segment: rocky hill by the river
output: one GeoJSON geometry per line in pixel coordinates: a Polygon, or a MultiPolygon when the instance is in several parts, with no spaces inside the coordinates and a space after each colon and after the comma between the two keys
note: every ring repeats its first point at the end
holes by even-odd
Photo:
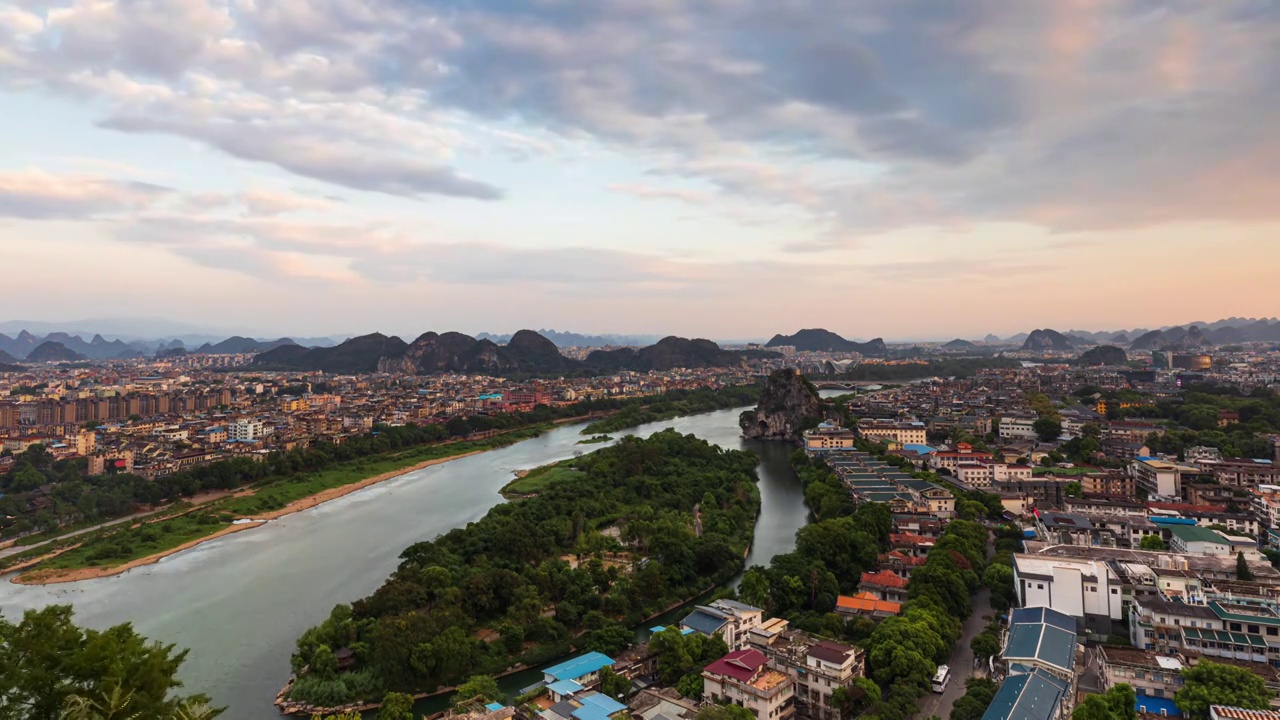
{"type": "Polygon", "coordinates": [[[1091,349],[1083,353],[1079,359],[1081,364],[1087,366],[1115,366],[1124,365],[1127,361],[1127,355],[1124,350],[1115,346],[1103,345],[1091,349]]]}
{"type": "Polygon", "coordinates": [[[814,425],[823,416],[822,404],[814,387],[794,369],[785,368],[774,371],[768,378],[760,401],[755,410],[743,412],[739,420],[745,439],[795,439],[807,427],[814,425]]]}

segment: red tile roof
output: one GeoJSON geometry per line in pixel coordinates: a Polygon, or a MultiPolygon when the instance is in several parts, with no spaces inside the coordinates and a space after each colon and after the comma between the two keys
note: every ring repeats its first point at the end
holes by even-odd
{"type": "Polygon", "coordinates": [[[860,584],[867,584],[890,588],[905,589],[907,585],[907,580],[888,570],[882,570],[876,573],[862,573],[860,584]]]}
{"type": "Polygon", "coordinates": [[[729,677],[744,683],[750,682],[757,672],[766,665],[767,659],[765,655],[758,650],[748,649],[730,653],[706,666],[705,672],[716,675],[729,677]]]}

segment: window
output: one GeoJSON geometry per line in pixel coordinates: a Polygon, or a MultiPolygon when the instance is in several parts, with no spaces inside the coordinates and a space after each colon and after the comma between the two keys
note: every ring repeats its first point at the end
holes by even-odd
{"type": "Polygon", "coordinates": [[[1248,625],[1248,633],[1253,634],[1260,634],[1260,629],[1258,625],[1254,625],[1250,624],[1252,625],[1248,625]]]}
{"type": "Polygon", "coordinates": [[[1266,634],[1269,636],[1275,636],[1280,635],[1280,629],[1273,627],[1268,627],[1266,630],[1266,634]]]}
{"type": "Polygon", "coordinates": [[[1241,632],[1241,623],[1237,623],[1233,622],[1234,623],[1230,623],[1230,630],[1234,632],[1241,632]]]}
{"type": "Polygon", "coordinates": [[[1118,593],[1117,589],[1113,588],[1109,591],[1112,592],[1110,593],[1114,595],[1118,593]]]}
{"type": "Polygon", "coordinates": [[[1041,589],[1040,590],[1044,589],[1044,585],[1041,583],[1037,583],[1037,589],[1041,589]]]}
{"type": "Polygon", "coordinates": [[[1181,622],[1179,618],[1175,618],[1174,621],[1174,625],[1176,626],[1180,626],[1181,622]]]}

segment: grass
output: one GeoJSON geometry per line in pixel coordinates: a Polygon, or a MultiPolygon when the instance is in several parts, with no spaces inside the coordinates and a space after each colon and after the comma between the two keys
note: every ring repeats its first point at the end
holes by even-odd
{"type": "Polygon", "coordinates": [[[606,434],[604,435],[597,435],[587,439],[579,440],[576,444],[582,445],[589,444],[595,444],[608,442],[613,440],[614,438],[606,434]]]}
{"type": "MultiPolygon", "coordinates": [[[[281,509],[293,502],[329,490],[356,483],[374,476],[412,466],[425,461],[442,459],[509,445],[542,434],[546,426],[532,426],[482,440],[422,446],[342,463],[321,471],[276,479],[253,486],[254,494],[214,501],[192,513],[131,527],[132,523],[102,530],[72,539],[81,542],[80,546],[38,564],[32,570],[96,567],[112,567],[168,550],[212,534],[224,528],[234,519],[281,509]]],[[[48,552],[50,548],[39,548],[28,552],[36,555],[48,552]]],[[[6,559],[11,563],[19,559],[24,553],[6,559]]],[[[170,512],[157,513],[154,517],[167,516],[170,512]]]]}
{"type": "Polygon", "coordinates": [[[212,534],[228,526],[233,518],[230,514],[201,511],[178,517],[126,529],[82,545],[41,563],[37,569],[74,569],[90,567],[113,567],[157,553],[212,534]]]}
{"type": "Polygon", "coordinates": [[[552,483],[583,476],[586,473],[558,463],[552,463],[532,470],[523,477],[517,478],[502,488],[500,492],[505,497],[510,497],[526,495],[537,493],[549,487],[552,483]]]}

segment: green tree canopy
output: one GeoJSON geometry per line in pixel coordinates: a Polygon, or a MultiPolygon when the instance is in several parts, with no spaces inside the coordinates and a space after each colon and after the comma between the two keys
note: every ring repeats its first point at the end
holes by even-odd
{"type": "Polygon", "coordinates": [[[1061,422],[1051,417],[1042,417],[1033,422],[1033,430],[1041,441],[1046,442],[1052,442],[1058,439],[1062,433],[1062,427],[1061,422]]]}
{"type": "Polygon", "coordinates": [[[453,703],[455,707],[478,699],[487,702],[500,700],[503,696],[494,677],[483,675],[474,675],[458,687],[453,698],[453,703]]]}
{"type": "Polygon", "coordinates": [[[1236,568],[1237,579],[1243,581],[1250,581],[1254,579],[1253,573],[1248,566],[1248,564],[1242,553],[1238,553],[1236,568]]]}
{"type": "Polygon", "coordinates": [[[755,716],[750,710],[736,705],[714,705],[703,709],[695,716],[695,720],[756,720],[755,716]]]}
{"type": "Polygon", "coordinates": [[[379,720],[415,720],[413,709],[413,697],[406,693],[389,692],[383,697],[378,714],[379,720]]]}
{"type": "Polygon", "coordinates": [[[1203,660],[1194,667],[1182,670],[1184,685],[1174,696],[1175,704],[1185,714],[1198,720],[1208,717],[1210,705],[1223,705],[1259,710],[1268,708],[1272,694],[1267,688],[1263,679],[1258,675],[1245,668],[1203,660]]]}
{"type": "Polygon", "coordinates": [[[1136,693],[1130,685],[1121,682],[1109,689],[1106,693],[1090,695],[1076,707],[1072,714],[1072,720],[1134,720],[1136,716],[1136,693]]]}
{"type": "Polygon", "coordinates": [[[1166,549],[1165,543],[1159,535],[1145,535],[1140,542],[1140,549],[1152,551],[1162,551],[1166,549]]]}
{"type": "Polygon", "coordinates": [[[32,720],[54,720],[66,714],[75,719],[136,717],[160,720],[178,720],[191,717],[212,718],[222,711],[208,709],[209,698],[202,695],[182,696],[171,693],[183,685],[176,675],[188,652],[168,645],[150,642],[126,623],[101,631],[81,629],[73,623],[73,612],[70,606],[51,606],[41,610],[28,610],[16,625],[0,618],[0,718],[24,718],[32,720]]]}

